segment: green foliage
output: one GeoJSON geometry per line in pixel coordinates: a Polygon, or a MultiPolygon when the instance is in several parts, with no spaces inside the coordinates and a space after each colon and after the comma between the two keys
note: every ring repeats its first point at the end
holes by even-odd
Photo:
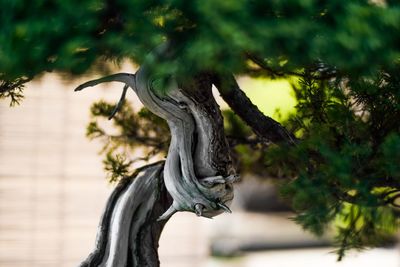
{"type": "MultiPolygon", "coordinates": [[[[298,213],[296,220],[306,228],[320,235],[332,221],[337,225],[337,237],[340,258],[348,248],[360,248],[371,245],[391,234],[399,225],[400,171],[400,67],[400,2],[392,0],[380,1],[359,0],[349,1],[292,0],[286,1],[239,0],[229,1],[195,0],[191,1],[173,0],[115,0],[58,1],[40,0],[0,0],[0,98],[11,97],[11,105],[20,100],[24,83],[47,72],[75,75],[90,71],[109,72],[109,62],[118,63],[124,58],[140,65],[148,52],[167,40],[173,49],[171,57],[150,67],[162,74],[172,74],[180,78],[206,71],[249,75],[254,77],[283,78],[296,76],[300,80],[294,85],[297,101],[296,112],[282,122],[301,140],[297,145],[267,144],[259,139],[230,112],[225,113],[227,135],[234,152],[235,161],[242,172],[255,172],[260,175],[278,178],[282,183],[282,190],[298,213]]],[[[146,161],[166,153],[170,133],[165,123],[145,109],[136,114],[127,104],[118,112],[110,125],[106,126],[103,120],[111,114],[114,107],[102,101],[92,107],[92,119],[87,132],[89,137],[102,139],[106,157],[105,166],[111,173],[110,179],[115,180],[130,174],[135,162],[141,159],[132,155],[139,149],[144,149],[148,155],[142,159],[146,161]]]]}
{"type": "Polygon", "coordinates": [[[293,86],[297,102],[296,111],[283,121],[286,127],[296,134],[301,141],[295,146],[276,144],[267,145],[261,142],[238,117],[228,110],[224,112],[226,131],[232,144],[236,145],[233,150],[237,164],[242,173],[249,172],[264,177],[272,177],[278,181],[283,195],[290,203],[297,214],[294,220],[308,230],[320,236],[333,226],[336,237],[338,260],[342,259],[348,249],[362,249],[366,247],[381,245],[391,241],[400,225],[400,120],[400,80],[398,76],[400,66],[379,71],[375,77],[362,78],[336,77],[320,78],[325,76],[320,71],[308,70],[303,71],[293,86]]]}
{"type": "Polygon", "coordinates": [[[347,250],[355,248],[358,249],[362,249],[366,246],[378,246],[392,241],[398,227],[399,223],[391,210],[386,207],[366,207],[366,206],[344,203],[341,208],[340,212],[337,216],[336,227],[337,225],[337,233],[336,240],[339,246],[337,251],[339,261],[343,258],[347,250]]]}
{"type": "Polygon", "coordinates": [[[108,153],[107,153],[105,158],[103,161],[105,171],[109,174],[109,181],[111,182],[115,182],[125,177],[129,176],[130,172],[131,162],[127,162],[126,158],[122,155],[120,154],[114,155],[110,152],[108,153]]]}
{"type": "Polygon", "coordinates": [[[140,64],[148,52],[167,39],[174,43],[176,54],[174,61],[158,66],[164,71],[183,74],[211,69],[218,71],[238,72],[265,75],[265,70],[254,65],[247,58],[259,58],[271,68],[284,72],[308,65],[320,60],[345,72],[355,75],[372,72],[382,66],[390,66],[399,59],[400,2],[386,0],[382,6],[366,0],[348,1],[328,1],[306,0],[275,1],[243,0],[227,1],[197,0],[193,1],[171,0],[155,0],[149,1],[125,0],[48,1],[44,0],[20,1],[0,0],[0,24],[2,28],[0,35],[0,72],[8,81],[23,76],[32,77],[47,71],[60,71],[72,74],[80,74],[90,69],[105,70],[104,61],[128,58],[140,64]]]}
{"type": "Polygon", "coordinates": [[[302,140],[296,147],[275,146],[269,150],[267,163],[290,177],[296,177],[291,182],[283,185],[282,192],[291,199],[293,208],[300,214],[295,218],[303,227],[321,235],[332,221],[341,222],[337,229],[338,252],[340,260],[347,249],[376,245],[399,228],[399,207],[396,201],[399,196],[400,174],[398,170],[400,161],[400,123],[398,119],[400,114],[400,84],[397,75],[399,68],[395,70],[383,71],[374,79],[343,79],[332,81],[315,79],[315,73],[306,73],[295,90],[298,101],[297,112],[286,121],[287,126],[295,132],[302,140]]]}
{"type": "Polygon", "coordinates": [[[166,154],[170,138],[168,127],[165,121],[151,113],[148,109],[143,108],[135,114],[129,102],[124,102],[119,112],[118,111],[111,121],[112,125],[105,123],[105,119],[108,118],[116,106],[102,101],[93,104],[91,108],[91,113],[92,119],[88,125],[86,134],[91,139],[98,139],[102,141],[103,145],[101,152],[107,156],[103,162],[104,167],[109,176],[110,181],[116,181],[134,172],[135,163],[146,162],[159,158],[166,154]],[[137,156],[138,152],[142,155],[147,154],[143,157],[137,156]]]}
{"type": "Polygon", "coordinates": [[[0,75],[0,99],[10,99],[10,106],[13,106],[18,105],[23,98],[23,93],[24,85],[27,81],[27,79],[23,78],[18,78],[12,81],[2,80],[0,75]]]}

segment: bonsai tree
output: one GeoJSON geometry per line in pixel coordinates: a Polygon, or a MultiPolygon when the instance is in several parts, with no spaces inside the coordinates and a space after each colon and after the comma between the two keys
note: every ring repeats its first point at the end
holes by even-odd
{"type": "Polygon", "coordinates": [[[400,105],[399,46],[400,4],[396,1],[309,1],[305,0],[277,1],[138,1],[132,0],[44,1],[1,1],[0,62],[0,97],[10,99],[12,105],[21,101],[25,83],[49,71],[74,77],[90,72],[103,76],[78,86],[77,91],[105,82],[119,82],[123,85],[120,99],[115,106],[104,102],[94,104],[92,111],[94,117],[111,116],[120,134],[111,136],[94,121],[88,127],[88,136],[94,138],[107,137],[104,149],[106,155],[105,164],[112,180],[118,180],[118,184],[109,199],[101,221],[94,251],[80,266],[158,266],[157,246],[160,234],[169,217],[178,211],[194,212],[199,216],[212,217],[224,212],[230,212],[229,205],[233,197],[233,185],[238,179],[238,172],[254,172],[278,181],[282,192],[297,213],[296,222],[316,234],[322,234],[329,224],[336,225],[339,260],[348,249],[376,246],[393,234],[399,227],[400,169],[400,105]],[[292,81],[297,100],[296,112],[280,123],[261,113],[237,84],[234,75],[248,75],[258,78],[287,78],[292,81]],[[158,155],[166,155],[166,159],[132,171],[129,151],[140,145],[149,148],[146,160],[158,155]],[[138,72],[110,74],[110,63],[116,64],[127,59],[139,66],[138,72]],[[135,114],[125,100],[125,93],[132,88],[146,108],[135,114]],[[213,84],[231,109],[222,114],[210,91],[213,84]]]}

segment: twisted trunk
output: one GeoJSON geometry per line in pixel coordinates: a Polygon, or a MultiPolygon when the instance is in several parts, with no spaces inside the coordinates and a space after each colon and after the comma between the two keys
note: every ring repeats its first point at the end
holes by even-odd
{"type": "MultiPolygon", "coordinates": [[[[223,130],[223,122],[221,113],[211,91],[211,79],[205,74],[178,82],[175,77],[170,77],[166,83],[165,78],[158,76],[150,71],[150,62],[145,62],[136,74],[119,73],[88,82],[78,87],[77,91],[105,82],[117,81],[125,84],[121,100],[122,101],[129,86],[134,90],[143,104],[151,111],[167,121],[171,132],[171,141],[166,162],[150,166],[140,173],[132,183],[122,182],[111,196],[99,228],[98,239],[95,250],[81,266],[110,266],[114,267],[147,266],[158,266],[157,245],[163,225],[177,211],[195,212],[198,216],[212,217],[224,212],[230,212],[229,206],[233,196],[233,184],[238,178],[232,167],[227,143],[223,130]],[[166,87],[161,90],[155,87],[160,84],[166,87]]],[[[152,65],[165,59],[165,55],[169,55],[168,46],[162,46],[149,57],[152,65]]]]}
{"type": "Polygon", "coordinates": [[[85,261],[81,263],[80,267],[108,266],[119,267],[148,266],[159,266],[158,255],[157,251],[159,238],[166,221],[157,221],[157,218],[166,211],[172,200],[169,196],[164,185],[162,171],[164,166],[164,162],[160,162],[153,165],[146,166],[136,177],[123,179],[114,190],[108,201],[99,226],[95,248],[85,261]]]}

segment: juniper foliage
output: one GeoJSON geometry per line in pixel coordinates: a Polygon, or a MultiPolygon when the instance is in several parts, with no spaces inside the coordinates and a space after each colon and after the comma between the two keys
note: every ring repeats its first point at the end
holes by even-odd
{"type": "MultiPolygon", "coordinates": [[[[297,99],[296,112],[281,122],[299,139],[295,145],[266,142],[257,136],[232,112],[225,111],[226,131],[239,168],[244,172],[255,172],[264,177],[272,177],[279,181],[283,193],[291,202],[297,214],[296,221],[307,229],[319,235],[332,223],[336,224],[339,258],[347,249],[374,246],[391,235],[399,227],[400,171],[400,21],[400,2],[393,0],[361,0],[347,1],[297,0],[281,1],[243,0],[227,1],[197,0],[192,1],[172,0],[114,0],[57,1],[41,0],[0,0],[0,98],[11,96],[11,103],[17,103],[22,97],[22,88],[26,82],[47,72],[54,72],[74,77],[88,72],[109,73],[109,62],[118,63],[125,58],[136,64],[143,62],[145,55],[162,42],[169,41],[175,46],[174,59],[154,67],[160,73],[184,77],[206,72],[248,75],[259,78],[295,77],[294,87],[297,99]]],[[[136,114],[125,104],[114,118],[116,134],[111,135],[95,120],[88,126],[88,137],[105,138],[106,169],[112,170],[112,180],[131,172],[132,151],[142,145],[150,146],[149,157],[165,153],[169,138],[165,124],[145,110],[136,114]]],[[[93,105],[92,114],[96,118],[109,116],[114,107],[106,103],[93,105]]]]}

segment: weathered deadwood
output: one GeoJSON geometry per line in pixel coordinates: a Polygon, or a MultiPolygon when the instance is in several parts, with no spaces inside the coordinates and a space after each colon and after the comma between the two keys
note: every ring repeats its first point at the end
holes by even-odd
{"type": "MultiPolygon", "coordinates": [[[[119,81],[125,84],[120,102],[124,99],[127,88],[132,88],[146,107],[155,114],[167,121],[171,132],[171,140],[165,164],[162,169],[164,185],[172,199],[172,205],[159,217],[157,221],[165,221],[177,211],[187,211],[196,213],[197,215],[211,218],[223,212],[230,212],[229,206],[233,198],[233,184],[238,178],[232,167],[229,150],[224,133],[222,116],[217,104],[212,96],[210,80],[203,76],[188,79],[183,82],[178,83],[175,77],[161,77],[152,72],[150,65],[164,60],[165,55],[171,55],[167,44],[156,50],[149,58],[150,63],[146,61],[135,74],[123,73],[115,74],[85,83],[78,87],[76,91],[105,82],[119,81]],[[164,88],[156,88],[161,84],[164,88]]],[[[154,220],[146,220],[148,211],[157,205],[164,207],[167,202],[156,198],[148,190],[155,187],[151,182],[147,182],[143,178],[137,179],[131,186],[127,188],[121,196],[116,197],[116,204],[112,205],[111,222],[110,227],[99,232],[107,232],[107,248],[98,248],[87,262],[95,264],[82,266],[158,266],[158,260],[155,260],[157,247],[153,239],[158,240],[159,232],[153,236],[151,230],[145,231],[149,225],[154,225],[154,220]],[[148,248],[142,250],[138,249],[145,244],[145,240],[150,240],[148,248]],[[137,193],[142,189],[146,193],[137,193]]]]}
{"type": "MultiPolygon", "coordinates": [[[[134,90],[143,104],[151,111],[167,121],[171,132],[171,141],[164,169],[164,180],[168,191],[174,200],[170,208],[160,219],[168,218],[177,211],[188,211],[195,212],[198,216],[213,217],[224,211],[230,211],[228,207],[233,197],[233,189],[231,185],[237,178],[230,166],[229,151],[221,123],[221,116],[217,103],[208,101],[208,106],[196,101],[195,97],[191,98],[190,93],[196,92],[199,88],[184,92],[180,87],[174,77],[170,77],[165,84],[165,77],[158,76],[150,71],[150,67],[145,61],[135,75],[124,73],[116,74],[88,82],[81,85],[75,90],[81,90],[104,82],[117,81],[122,82],[134,90]],[[210,174],[210,176],[198,177],[195,169],[198,165],[197,173],[210,174]],[[164,88],[160,89],[155,88],[157,84],[163,84],[164,88]],[[194,163],[197,158],[206,163],[194,163]],[[229,168],[230,173],[226,173],[229,168]]],[[[169,55],[168,44],[158,48],[149,58],[151,65],[163,60],[165,55],[169,55]]],[[[205,91],[211,91],[211,82],[207,88],[200,88],[205,91]]]]}
{"type": "Polygon", "coordinates": [[[157,218],[164,213],[172,201],[167,192],[163,182],[162,173],[164,162],[160,162],[153,165],[147,166],[140,171],[136,177],[123,179],[114,190],[109,199],[99,225],[95,248],[85,261],[81,263],[80,267],[108,266],[117,267],[148,266],[159,266],[158,255],[157,250],[159,237],[166,221],[157,221],[157,218]]]}

